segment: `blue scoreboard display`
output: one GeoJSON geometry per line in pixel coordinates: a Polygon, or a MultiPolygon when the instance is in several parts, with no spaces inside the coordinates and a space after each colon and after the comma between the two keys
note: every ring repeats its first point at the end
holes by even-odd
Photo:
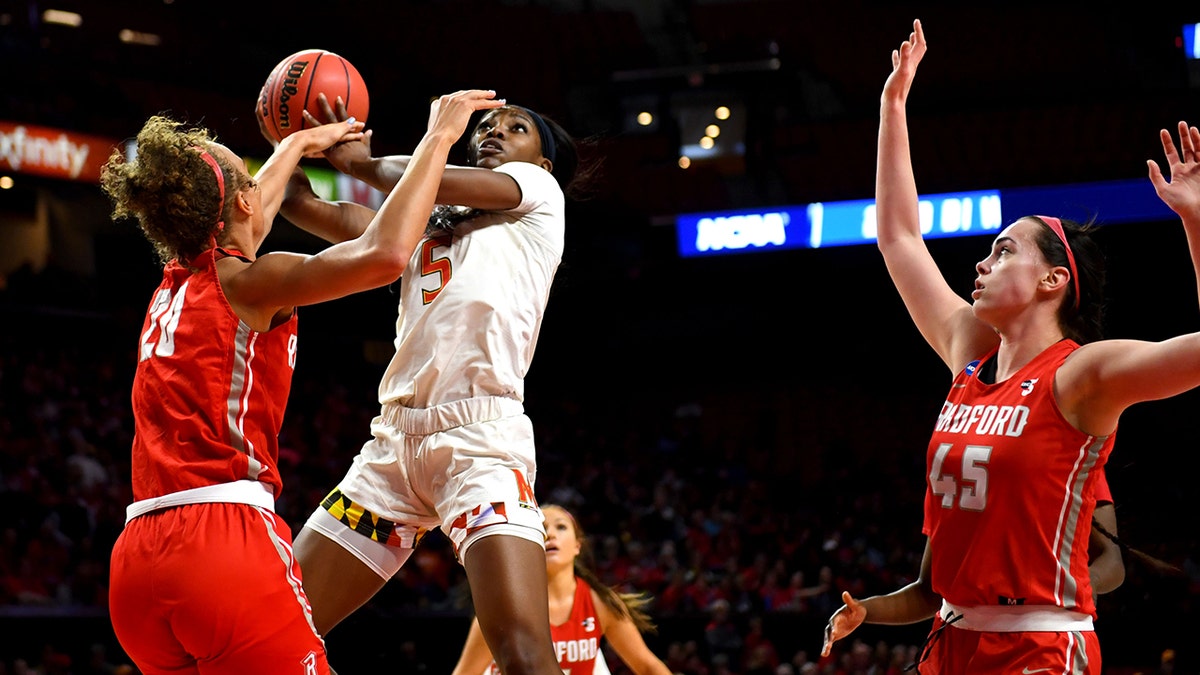
{"type": "MultiPolygon", "coordinates": [[[[948,193],[924,195],[918,199],[921,230],[926,238],[993,235],[1019,216],[1042,213],[1084,222],[1094,218],[1101,224],[1148,220],[1174,219],[1175,214],[1158,199],[1148,179],[1061,186],[948,193]]],[[[876,217],[874,200],[845,201],[681,215],[676,218],[677,251],[683,257],[704,256],[799,248],[807,249],[876,243],[876,217]]]]}

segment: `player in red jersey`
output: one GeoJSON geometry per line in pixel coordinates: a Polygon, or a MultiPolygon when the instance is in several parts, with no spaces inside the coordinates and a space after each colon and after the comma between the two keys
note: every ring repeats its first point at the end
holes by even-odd
{"type": "MultiPolygon", "coordinates": [[[[876,623],[911,623],[938,612],[919,669],[925,673],[1100,672],[1100,649],[1092,626],[1094,603],[1087,562],[1096,480],[1112,447],[1121,413],[1132,404],[1176,395],[1200,385],[1200,333],[1162,341],[1100,340],[1102,258],[1086,227],[1047,216],[1025,216],[1008,225],[993,242],[990,253],[976,265],[977,277],[970,303],[955,293],[945,279],[922,238],[919,202],[909,150],[905,103],[917,68],[928,47],[919,20],[908,40],[892,53],[893,70],[882,90],[876,192],[878,244],[890,274],[916,326],[954,377],[927,451],[927,483],[924,530],[928,538],[921,573],[929,591],[868,612],[866,620],[876,623]]],[[[1200,130],[1180,122],[1178,149],[1167,129],[1160,136],[1171,177],[1168,182],[1155,162],[1148,162],[1149,176],[1160,198],[1181,217],[1195,266],[1200,267],[1200,130]]]]}
{"type": "Polygon", "coordinates": [[[384,285],[398,278],[423,232],[449,152],[475,111],[501,105],[492,92],[465,91],[434,101],[430,125],[408,170],[362,236],[311,256],[284,252],[257,254],[283,199],[285,188],[301,157],[362,136],[362,124],[351,119],[295,133],[280,143],[255,177],[249,175],[245,162],[201,128],[190,128],[160,115],[150,118],[137,136],[137,156],[129,160],[115,152],[103,169],[102,187],[112,200],[115,219],[135,218],[164,261],[163,279],[152,298],[141,332],[132,399],[136,427],[131,459],[134,503],[128,507],[126,525],[112,552],[110,610],[114,631],[126,651],[145,675],[189,673],[291,673],[306,675],[330,672],[322,640],[313,627],[287,525],[273,511],[282,485],[277,468],[277,441],[296,357],[296,308],[384,285]]]}
{"type": "MultiPolygon", "coordinates": [[[[601,636],[605,637],[623,660],[636,675],[670,675],[670,670],[646,645],[641,633],[655,629],[642,608],[646,600],[639,595],[621,594],[601,583],[583,560],[586,540],[574,516],[562,506],[542,505],[546,531],[546,557],[551,633],[562,672],[571,675],[599,675],[595,669],[601,646],[601,636]]],[[[477,620],[473,618],[464,648],[452,675],[500,675],[477,620]]]]}
{"type": "MultiPolygon", "coordinates": [[[[870,613],[874,622],[883,623],[879,619],[902,611],[907,616],[913,615],[917,607],[928,607],[928,612],[919,619],[928,619],[934,617],[941,605],[941,598],[931,591],[929,578],[923,577],[911,584],[885,596],[873,596],[859,601],[843,590],[842,597],[844,605],[834,612],[826,626],[821,654],[822,658],[830,656],[834,643],[846,637],[859,627],[870,613]]],[[[1114,504],[1103,468],[1098,471],[1094,492],[1096,504],[1089,545],[1089,575],[1092,588],[1096,594],[1110,593],[1124,582],[1125,570],[1122,545],[1117,538],[1117,523],[1114,504]]]]}

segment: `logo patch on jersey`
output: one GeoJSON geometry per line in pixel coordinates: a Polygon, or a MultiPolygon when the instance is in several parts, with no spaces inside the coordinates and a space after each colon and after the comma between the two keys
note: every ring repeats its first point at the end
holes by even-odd
{"type": "Polygon", "coordinates": [[[1004,596],[998,596],[997,604],[1008,606],[1017,606],[1024,605],[1027,599],[1023,598],[1011,598],[1004,596]]]}
{"type": "Polygon", "coordinates": [[[1039,380],[1039,378],[1033,378],[1021,382],[1020,387],[1022,396],[1028,396],[1033,390],[1035,385],[1039,380]]]}
{"type": "Polygon", "coordinates": [[[591,632],[595,630],[595,617],[586,617],[581,623],[583,629],[587,632],[591,632]]]}
{"type": "Polygon", "coordinates": [[[975,360],[969,363],[968,363],[964,370],[967,377],[971,377],[975,375],[978,369],[980,364],[980,360],[975,360]]]}

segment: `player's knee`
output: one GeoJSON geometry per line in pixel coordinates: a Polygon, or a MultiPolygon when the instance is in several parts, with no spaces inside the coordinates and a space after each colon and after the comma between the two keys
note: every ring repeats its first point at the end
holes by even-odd
{"type": "Polygon", "coordinates": [[[521,626],[514,626],[495,647],[493,654],[497,664],[505,675],[561,675],[561,670],[556,659],[550,642],[544,632],[521,626]]]}
{"type": "Polygon", "coordinates": [[[497,664],[504,675],[561,675],[561,670],[556,662],[548,658],[531,644],[527,647],[517,647],[512,649],[504,656],[495,655],[497,664]]]}

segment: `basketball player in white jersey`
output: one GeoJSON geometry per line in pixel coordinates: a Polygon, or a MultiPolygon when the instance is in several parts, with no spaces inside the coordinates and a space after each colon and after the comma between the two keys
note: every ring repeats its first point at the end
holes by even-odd
{"type": "MultiPolygon", "coordinates": [[[[560,674],[549,631],[543,518],[534,496],[536,465],[532,424],[523,411],[524,379],[531,363],[565,238],[565,194],[576,175],[578,159],[575,141],[557,124],[526,108],[509,105],[485,113],[469,138],[470,166],[446,168],[426,234],[400,280],[395,354],[379,385],[380,414],[372,421],[371,435],[345,476],[310,517],[295,543],[318,630],[322,635],[374,595],[401,568],[427,530],[440,527],[448,537],[467,573],[477,618],[502,672],[507,675],[560,674]]],[[[324,202],[300,184],[282,208],[285,216],[311,230],[325,227],[335,240],[371,217],[371,210],[357,204],[324,202]]],[[[339,145],[326,155],[336,168],[385,191],[403,175],[409,157],[371,158],[367,141],[339,145]]],[[[346,115],[341,102],[329,117],[346,115]]]]}

